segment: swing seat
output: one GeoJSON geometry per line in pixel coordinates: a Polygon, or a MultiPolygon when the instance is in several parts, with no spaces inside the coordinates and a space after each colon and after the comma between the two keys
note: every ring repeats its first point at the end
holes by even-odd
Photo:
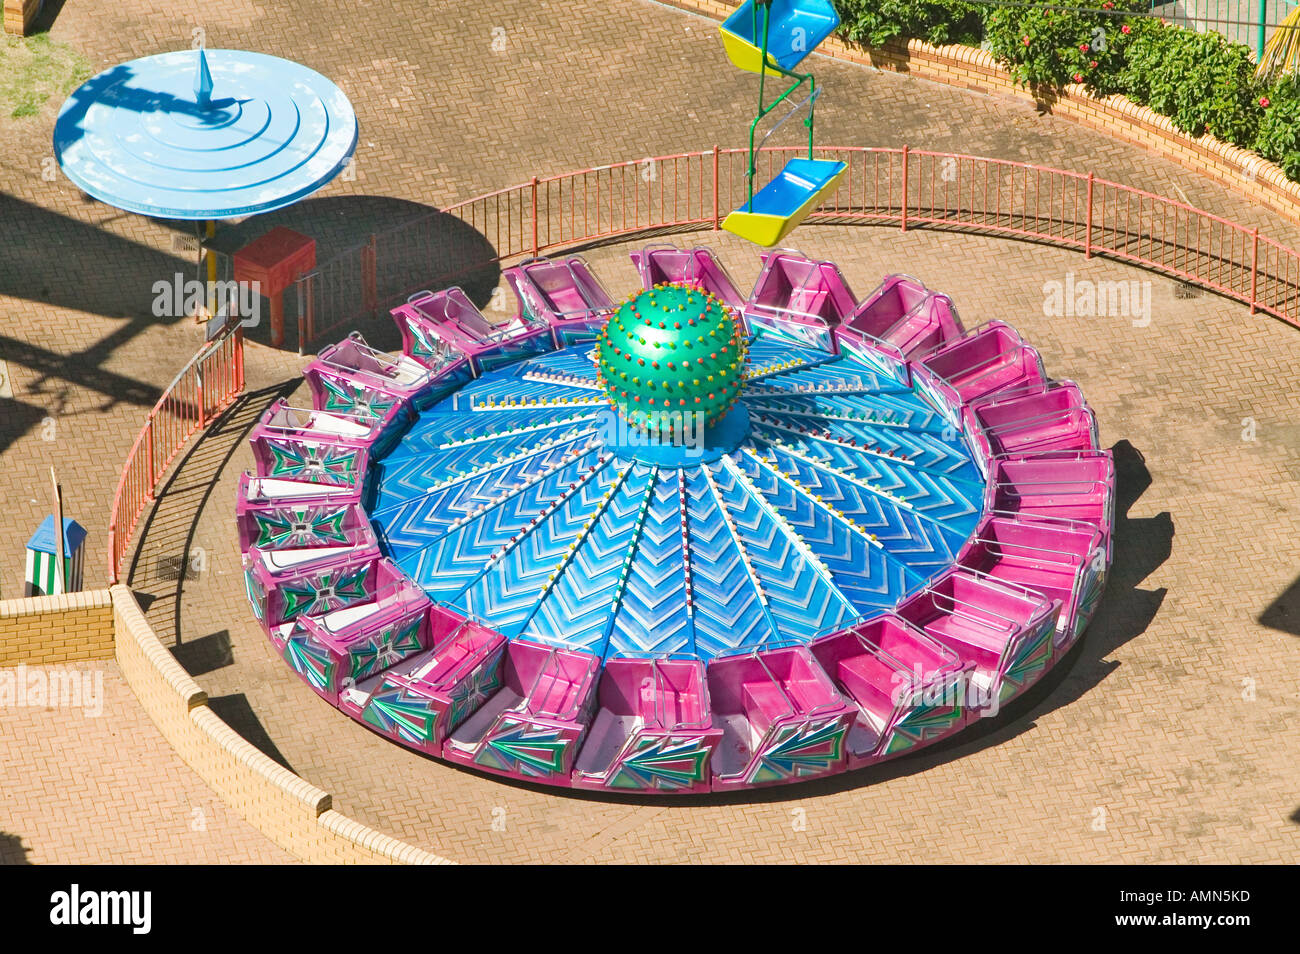
{"type": "Polygon", "coordinates": [[[778,176],[736,210],[728,214],[722,225],[723,229],[763,247],[771,247],[779,243],[792,231],[832,192],[847,169],[847,163],[839,161],[796,158],[789,160],[778,176]]]}
{"type": "MultiPolygon", "coordinates": [[[[797,65],[837,28],[840,19],[830,0],[771,0],[767,67],[790,71],[797,65]]],[[[754,73],[762,72],[762,14],[754,15],[755,0],[746,1],[719,26],[727,56],[736,67],[754,73]]]]}

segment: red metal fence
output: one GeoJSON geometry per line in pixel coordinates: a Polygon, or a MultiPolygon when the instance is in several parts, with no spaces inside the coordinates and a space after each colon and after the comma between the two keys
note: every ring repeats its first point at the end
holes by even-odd
{"type": "Polygon", "coordinates": [[[172,381],[149,414],[126,459],[115,495],[110,518],[108,548],[110,583],[118,582],[122,562],[137,524],[147,504],[153,501],[157,485],[188,439],[228,407],[244,388],[243,340],[240,324],[232,323],[197,353],[172,381]]]}
{"type": "MultiPolygon", "coordinates": [[[[821,147],[818,156],[845,161],[849,167],[836,192],[809,218],[810,222],[894,225],[1026,238],[1147,267],[1215,291],[1300,327],[1300,254],[1250,228],[1179,202],[1082,173],[990,158],[902,148],[821,147]]],[[[366,242],[327,261],[297,282],[299,347],[396,304],[416,289],[446,285],[508,260],[644,234],[718,228],[724,215],[745,200],[745,150],[714,148],[708,151],[635,160],[543,178],[473,198],[370,236],[366,242]]],[[[160,478],[188,438],[231,402],[243,387],[242,338],[234,327],[200,351],[169,388],[149,416],[128,457],[114,500],[109,540],[110,578],[116,581],[130,537],[160,478]]],[[[767,148],[759,155],[759,182],[769,180],[798,148],[767,148]]]]}
{"type": "MultiPolygon", "coordinates": [[[[1144,266],[1221,293],[1300,327],[1300,254],[1250,228],[1179,202],[1083,173],[983,157],[902,148],[820,147],[818,156],[845,161],[850,168],[834,194],[809,219],[810,223],[895,224],[902,229],[923,227],[1026,238],[1144,266]]],[[[479,196],[371,236],[367,242],[324,263],[298,284],[300,350],[316,339],[395,304],[417,289],[453,282],[502,261],[642,234],[719,227],[722,217],[746,199],[745,150],[716,148],[704,152],[648,158],[544,178],[479,196]]],[[[767,181],[798,148],[763,149],[758,162],[758,181],[767,181]]]]}

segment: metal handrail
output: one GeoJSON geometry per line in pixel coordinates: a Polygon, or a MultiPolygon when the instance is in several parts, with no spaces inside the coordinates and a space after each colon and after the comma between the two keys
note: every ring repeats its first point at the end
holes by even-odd
{"type": "MultiPolygon", "coordinates": [[[[807,221],[865,225],[895,223],[903,228],[930,223],[986,234],[1023,237],[1111,257],[1189,281],[1300,327],[1300,253],[1251,228],[1185,203],[1085,173],[996,158],[895,147],[824,146],[812,151],[852,161],[840,187],[807,221]],[[938,184],[908,170],[949,160],[956,163],[957,176],[938,184]],[[1153,247],[1172,250],[1163,261],[1127,247],[1140,236],[1143,250],[1153,247]],[[1051,210],[1052,232],[1038,226],[1041,210],[1051,210]]],[[[424,278],[421,284],[439,283],[506,259],[667,228],[721,226],[719,209],[732,207],[736,184],[733,165],[746,148],[708,150],[637,159],[543,177],[476,196],[385,231],[385,237],[403,234],[415,225],[451,214],[497,240],[495,252],[453,271],[424,278]],[[648,162],[666,173],[644,182],[638,174],[648,162]],[[551,240],[551,225],[557,221],[561,238],[551,240]],[[538,228],[546,222],[545,242],[538,228]]],[[[197,427],[158,420],[182,389],[196,389],[191,370],[208,355],[206,346],[163,393],[128,454],[110,515],[109,576],[116,582],[128,541],[166,466],[197,427]]],[[[309,325],[300,311],[300,335],[306,345],[308,326],[322,333],[363,316],[340,307],[335,322],[316,321],[312,308],[327,272],[355,273],[362,256],[374,253],[369,239],[323,263],[298,281],[299,303],[314,315],[309,325]]],[[[217,396],[218,412],[243,388],[242,349],[237,327],[226,327],[210,344],[236,341],[228,375],[238,383],[217,396]]],[[[800,146],[761,149],[770,160],[805,150],[800,146]]]]}
{"type": "Polygon", "coordinates": [[[108,527],[108,567],[110,583],[117,583],[129,541],[147,505],[155,499],[155,490],[168,468],[190,437],[225,410],[244,389],[243,339],[241,322],[226,326],[204,345],[174,377],[149,413],[127,456],[115,491],[108,527]]]}
{"type": "MultiPolygon", "coordinates": [[[[826,147],[813,151],[850,162],[841,187],[810,218],[810,222],[954,226],[980,233],[1031,238],[1147,267],[1198,284],[1300,327],[1300,253],[1247,227],[1181,202],[1088,174],[1008,160],[894,147],[826,147]],[[949,159],[956,163],[956,176],[925,175],[949,159]],[[1142,239],[1140,252],[1131,250],[1136,239],[1142,239]]],[[[641,234],[663,228],[720,226],[720,209],[734,205],[744,172],[734,168],[747,149],[714,149],[627,161],[545,177],[471,198],[382,234],[412,236],[412,228],[448,215],[457,216],[496,243],[495,253],[433,277],[445,283],[482,267],[548,250],[573,250],[593,241],[641,234]],[[652,179],[639,175],[646,167],[660,170],[652,179]]],[[[368,241],[321,265],[299,285],[310,313],[316,293],[338,284],[315,280],[326,273],[352,274],[359,256],[374,246],[368,241]]],[[[323,333],[362,316],[342,297],[334,322],[310,322],[323,333]]],[[[802,148],[778,147],[760,150],[773,162],[802,148]]]]}

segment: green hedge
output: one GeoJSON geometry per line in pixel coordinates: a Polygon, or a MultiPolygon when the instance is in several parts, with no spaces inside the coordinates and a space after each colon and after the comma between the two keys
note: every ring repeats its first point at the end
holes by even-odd
{"type": "Polygon", "coordinates": [[[982,4],[956,0],[834,0],[841,18],[843,35],[849,39],[870,46],[879,46],[896,38],[919,38],[936,45],[958,43],[978,46],[983,32],[982,4]]]}
{"type": "Polygon", "coordinates": [[[936,44],[984,45],[1017,82],[1032,88],[1040,95],[1076,81],[1101,95],[1120,93],[1170,119],[1177,128],[1196,137],[1208,132],[1221,140],[1256,152],[1279,165],[1293,181],[1300,181],[1300,78],[1286,77],[1270,82],[1256,81],[1250,49],[1214,33],[1200,33],[1131,14],[1147,8],[1143,0],[1063,0],[1025,6],[996,6],[947,0],[834,0],[842,20],[841,34],[847,39],[875,47],[891,39],[917,38],[936,44]]]}
{"type": "Polygon", "coordinates": [[[1300,77],[1290,76],[1279,79],[1263,96],[1263,102],[1267,104],[1255,139],[1254,148],[1262,156],[1280,166],[1288,177],[1294,181],[1300,181],[1300,77]]]}

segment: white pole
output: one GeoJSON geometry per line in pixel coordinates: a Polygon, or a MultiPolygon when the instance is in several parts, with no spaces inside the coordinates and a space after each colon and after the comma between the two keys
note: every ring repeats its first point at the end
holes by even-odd
{"type": "Polygon", "coordinates": [[[65,557],[63,525],[63,513],[61,491],[53,465],[50,470],[53,492],[56,549],[55,554],[55,570],[54,581],[56,594],[61,594],[65,592],[66,584],[64,570],[64,561],[65,557]]]}

